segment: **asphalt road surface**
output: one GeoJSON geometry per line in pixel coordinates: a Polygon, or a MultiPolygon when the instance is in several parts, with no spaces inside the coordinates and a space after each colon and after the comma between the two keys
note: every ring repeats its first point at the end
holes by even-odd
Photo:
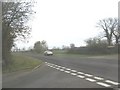
{"type": "Polygon", "coordinates": [[[44,62],[41,67],[28,72],[10,75],[3,75],[3,87],[8,88],[12,87],[13,88],[110,88],[114,88],[118,87],[118,59],[117,55],[107,56],[72,56],[66,55],[68,56],[55,55],[51,56],[47,56],[36,54],[28,54],[31,56],[41,60],[44,62]]]}

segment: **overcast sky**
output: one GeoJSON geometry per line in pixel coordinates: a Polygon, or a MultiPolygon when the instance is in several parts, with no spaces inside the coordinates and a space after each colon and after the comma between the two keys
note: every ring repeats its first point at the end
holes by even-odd
{"type": "Polygon", "coordinates": [[[49,48],[51,48],[55,46],[57,47],[61,47],[63,45],[69,46],[70,43],[74,43],[76,47],[77,46],[84,46],[85,44],[85,40],[91,37],[97,36],[102,30],[95,27],[97,22],[101,19],[107,18],[110,17],[118,17],[118,1],[120,0],[36,0],[37,2],[35,5],[34,10],[37,12],[29,23],[32,28],[31,37],[29,40],[29,43],[17,42],[17,46],[22,48],[23,47],[29,47],[33,46],[36,41],[40,41],[43,40],[47,41],[49,48]]]}

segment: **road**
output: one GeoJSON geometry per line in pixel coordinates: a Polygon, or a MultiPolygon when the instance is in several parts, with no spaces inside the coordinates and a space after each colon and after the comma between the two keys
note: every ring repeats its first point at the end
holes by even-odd
{"type": "Polygon", "coordinates": [[[20,73],[15,79],[14,75],[8,76],[3,76],[3,87],[7,87],[30,88],[98,88],[117,87],[118,85],[117,80],[118,82],[118,59],[117,55],[107,56],[81,56],[75,55],[77,56],[63,55],[64,56],[59,55],[47,56],[36,54],[30,54],[28,55],[44,61],[45,62],[40,68],[24,73],[20,73]],[[10,83],[11,82],[13,83],[10,83]]]}

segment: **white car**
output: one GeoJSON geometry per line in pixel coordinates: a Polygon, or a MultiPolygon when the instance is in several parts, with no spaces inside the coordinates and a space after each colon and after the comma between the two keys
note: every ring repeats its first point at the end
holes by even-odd
{"type": "Polygon", "coordinates": [[[48,51],[48,50],[44,52],[45,57],[46,56],[53,55],[53,52],[52,51],[48,51]]]}

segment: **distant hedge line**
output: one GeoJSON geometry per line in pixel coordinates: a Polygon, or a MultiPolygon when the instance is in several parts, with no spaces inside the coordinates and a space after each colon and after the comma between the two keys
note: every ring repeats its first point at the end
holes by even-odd
{"type": "Polygon", "coordinates": [[[116,47],[110,47],[98,48],[100,47],[96,48],[90,47],[85,47],[73,48],[68,50],[67,53],[80,54],[111,54],[118,53],[118,46],[114,46],[116,47]]]}

